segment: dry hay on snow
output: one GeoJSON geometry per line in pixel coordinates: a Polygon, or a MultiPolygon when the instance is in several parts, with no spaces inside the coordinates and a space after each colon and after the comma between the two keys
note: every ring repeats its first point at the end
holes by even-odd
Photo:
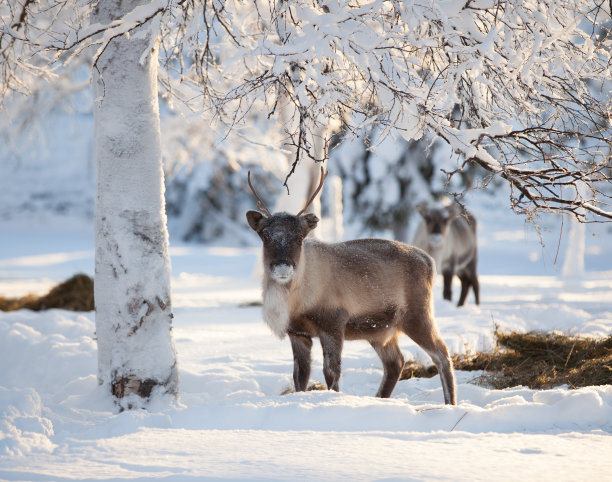
{"type": "Polygon", "coordinates": [[[36,311],[55,308],[76,311],[92,311],[94,308],[94,300],[93,279],[85,274],[77,274],[64,282],[56,286],[43,296],[37,297],[33,295],[29,295],[19,298],[5,298],[0,296],[0,310],[5,311],[11,311],[24,308],[36,311]]]}
{"type": "MultiPolygon", "coordinates": [[[[516,386],[526,386],[533,389],[549,388],[561,385],[567,385],[571,388],[598,385],[612,384],[612,335],[605,338],[597,339],[534,331],[526,333],[509,332],[505,333],[496,330],[495,335],[497,339],[496,347],[491,351],[462,355],[454,355],[453,360],[455,369],[469,371],[482,370],[483,374],[478,379],[479,384],[498,389],[516,386]]],[[[399,379],[408,379],[414,377],[431,377],[437,374],[437,369],[433,366],[426,366],[416,361],[407,361],[399,379]]]]}
{"type": "MultiPolygon", "coordinates": [[[[475,381],[481,385],[497,389],[519,386],[526,386],[532,389],[540,389],[563,385],[567,385],[571,388],[612,384],[612,336],[598,339],[534,331],[526,333],[511,332],[505,333],[495,330],[497,344],[493,350],[453,356],[453,362],[456,370],[473,371],[484,371],[475,381]]],[[[421,377],[429,378],[437,375],[437,368],[432,365],[426,366],[419,362],[411,360],[405,363],[400,380],[421,377]]],[[[313,382],[307,390],[325,390],[323,383],[313,382]]],[[[281,394],[293,393],[293,387],[285,389],[281,394]]]]}

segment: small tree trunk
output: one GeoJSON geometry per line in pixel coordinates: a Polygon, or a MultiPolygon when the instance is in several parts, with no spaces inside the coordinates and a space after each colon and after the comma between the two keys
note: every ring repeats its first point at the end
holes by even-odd
{"type": "Polygon", "coordinates": [[[586,225],[574,217],[570,217],[570,232],[562,269],[562,276],[566,278],[575,279],[579,279],[584,276],[585,270],[584,262],[585,252],[586,225]]]}
{"type": "MultiPolygon", "coordinates": [[[[295,171],[287,181],[289,196],[285,191],[281,193],[276,202],[273,213],[284,211],[295,215],[300,211],[320,182],[320,165],[312,161],[305,152],[300,152],[300,161],[296,167],[295,171]]],[[[280,121],[288,133],[297,131],[299,122],[299,114],[297,109],[287,98],[283,98],[279,111],[280,121]]],[[[323,159],[325,154],[325,141],[326,129],[320,128],[314,134],[308,130],[305,141],[310,147],[309,154],[316,159],[323,159]]],[[[295,161],[297,150],[294,145],[287,144],[283,146],[287,152],[287,165],[290,166],[295,161]]],[[[321,219],[321,206],[320,195],[312,202],[307,211],[316,215],[321,219]]],[[[315,228],[311,233],[310,237],[320,237],[319,228],[315,228]]]]}
{"type": "Polygon", "coordinates": [[[396,222],[393,227],[393,235],[395,240],[405,243],[409,243],[408,236],[408,229],[407,222],[396,222]]]}
{"type": "MultiPolygon", "coordinates": [[[[569,279],[578,280],[585,275],[585,270],[586,232],[586,225],[575,217],[571,215],[570,222],[570,232],[562,269],[562,276],[569,279]]],[[[583,200],[587,199],[588,191],[586,184],[581,181],[577,181],[576,195],[583,200]]],[[[586,211],[580,208],[577,213],[584,216],[586,211]]]]}
{"type": "Polygon", "coordinates": [[[327,239],[332,242],[338,242],[342,241],[344,232],[343,225],[343,210],[342,187],[342,179],[338,176],[330,176],[327,182],[328,198],[329,222],[330,228],[327,234],[327,239]]]}
{"type": "MultiPolygon", "coordinates": [[[[146,25],[131,33],[113,40],[99,59],[93,70],[95,149],[97,176],[97,191],[95,217],[95,299],[100,383],[106,385],[123,408],[141,405],[155,392],[177,395],[178,379],[172,325],[170,290],[170,266],[164,202],[157,83],[157,67],[158,61],[156,32],[146,32],[146,25]],[[133,394],[129,401],[122,399],[133,394]]],[[[92,22],[108,23],[119,18],[139,2],[120,2],[116,0],[103,0],[98,3],[92,22]]]]}

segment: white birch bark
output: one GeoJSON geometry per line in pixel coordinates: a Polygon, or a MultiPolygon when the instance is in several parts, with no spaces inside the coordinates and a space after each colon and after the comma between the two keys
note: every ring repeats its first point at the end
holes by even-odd
{"type": "MultiPolygon", "coordinates": [[[[123,408],[141,404],[154,393],[178,394],[178,379],[172,325],[170,290],[170,266],[164,202],[157,83],[158,58],[156,36],[145,24],[131,33],[130,37],[120,36],[110,43],[93,69],[95,152],[97,175],[97,191],[95,215],[95,288],[96,324],[100,383],[107,385],[123,408]]],[[[101,0],[91,22],[109,23],[135,6],[138,2],[121,2],[117,0],[101,0]]]]}
{"type": "Polygon", "coordinates": [[[562,270],[562,276],[571,279],[578,279],[582,277],[585,271],[584,266],[585,245],[586,225],[573,217],[569,219],[570,225],[570,230],[568,243],[564,259],[562,270]]]}
{"type": "Polygon", "coordinates": [[[326,181],[327,185],[327,198],[329,215],[329,219],[323,219],[324,235],[325,239],[330,242],[338,242],[342,241],[344,232],[343,225],[343,210],[342,187],[342,179],[338,176],[329,176],[326,181]]]}
{"type": "MultiPolygon", "coordinates": [[[[577,217],[570,217],[570,229],[568,242],[562,268],[562,276],[569,279],[580,280],[585,274],[586,231],[586,224],[579,221],[577,217]]],[[[576,191],[577,195],[582,199],[587,199],[588,191],[586,184],[582,181],[578,181],[576,191]]],[[[578,209],[579,214],[585,215],[584,209],[578,209]]]]}
{"type": "MultiPolygon", "coordinates": [[[[283,192],[277,199],[273,212],[287,212],[293,214],[299,212],[318,185],[320,180],[320,163],[313,162],[306,154],[302,152],[300,161],[296,167],[294,172],[287,181],[289,193],[283,192]]],[[[295,106],[285,96],[284,101],[280,106],[279,115],[281,124],[288,135],[297,131],[299,120],[299,114],[295,106]]],[[[328,133],[326,128],[320,128],[306,131],[306,142],[310,147],[310,155],[316,159],[324,159],[326,155],[325,150],[325,137],[328,133]]],[[[321,205],[320,196],[317,197],[306,211],[314,214],[321,218],[321,205]]],[[[284,147],[287,152],[288,170],[296,157],[296,147],[287,143],[284,147]]],[[[317,226],[308,236],[320,238],[320,230],[317,226]]]]}

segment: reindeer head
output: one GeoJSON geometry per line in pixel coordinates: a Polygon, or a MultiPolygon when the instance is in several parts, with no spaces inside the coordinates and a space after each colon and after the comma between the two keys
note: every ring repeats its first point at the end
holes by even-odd
{"type": "Polygon", "coordinates": [[[429,244],[431,248],[436,249],[441,247],[445,238],[450,221],[457,215],[454,205],[442,206],[430,206],[425,203],[423,203],[417,206],[418,211],[424,220],[427,232],[429,244]]]}
{"type": "Polygon", "coordinates": [[[303,242],[308,233],[316,227],[319,221],[318,217],[311,213],[303,214],[322,188],[326,175],[321,167],[321,178],[319,186],[301,211],[296,216],[284,212],[271,214],[253,187],[250,180],[250,171],[248,180],[250,188],[258,202],[257,208],[266,214],[256,211],[248,211],[246,215],[248,224],[260,237],[263,243],[264,267],[270,274],[273,280],[282,284],[288,284],[295,275],[301,256],[303,242]]]}

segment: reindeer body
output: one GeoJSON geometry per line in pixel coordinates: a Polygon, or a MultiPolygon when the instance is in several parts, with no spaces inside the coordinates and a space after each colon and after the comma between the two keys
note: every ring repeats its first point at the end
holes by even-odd
{"type": "Polygon", "coordinates": [[[432,291],[434,271],[433,260],[424,251],[398,242],[376,239],[362,239],[333,244],[304,239],[319,219],[312,214],[294,216],[286,213],[279,213],[266,217],[255,211],[248,211],[247,218],[249,224],[260,236],[264,244],[263,315],[265,321],[279,337],[289,336],[294,354],[294,380],[296,391],[306,390],[310,374],[312,338],[319,337],[323,351],[325,380],[329,389],[338,390],[341,371],[341,354],[344,340],[367,340],[375,350],[383,362],[384,374],[377,396],[389,398],[398,380],[405,362],[398,344],[399,333],[405,333],[427,352],[439,370],[446,404],[456,403],[453,369],[447,348],[437,331],[434,320],[432,291]]]}
{"type": "MultiPolygon", "coordinates": [[[[334,244],[328,244],[312,240],[304,240],[300,268],[287,294],[288,314],[291,322],[288,326],[288,332],[308,333],[312,336],[318,336],[316,321],[325,318],[327,313],[334,312],[341,315],[336,318],[346,318],[346,324],[338,328],[343,330],[345,339],[375,339],[385,344],[397,331],[397,320],[389,318],[389,314],[394,313],[401,307],[406,310],[422,310],[424,301],[428,304],[433,272],[433,264],[430,257],[420,250],[395,242],[373,239],[363,239],[334,244]],[[409,272],[414,276],[406,279],[409,272]]],[[[265,284],[269,285],[276,282],[269,277],[265,284]]]]}
{"type": "Polygon", "coordinates": [[[443,298],[450,301],[452,297],[451,287],[453,275],[457,275],[461,282],[461,291],[457,307],[465,303],[470,287],[474,292],[476,304],[479,304],[479,283],[477,273],[477,253],[476,220],[472,214],[466,211],[462,211],[457,205],[438,207],[419,205],[418,209],[423,219],[417,228],[413,241],[414,245],[420,247],[434,258],[438,272],[443,275],[443,298]]]}

